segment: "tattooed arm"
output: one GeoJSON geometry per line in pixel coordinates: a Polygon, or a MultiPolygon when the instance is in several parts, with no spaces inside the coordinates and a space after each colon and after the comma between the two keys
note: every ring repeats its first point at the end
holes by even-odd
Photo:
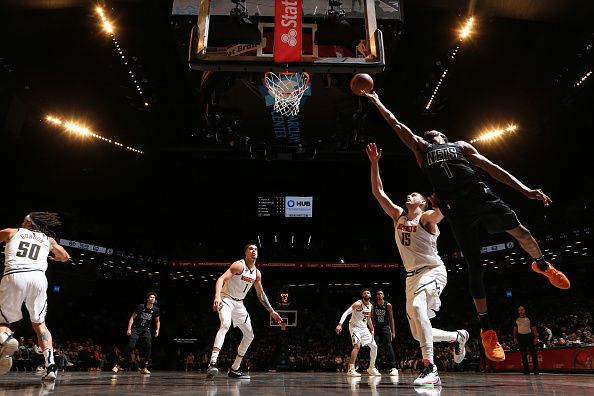
{"type": "Polygon", "coordinates": [[[261,271],[257,270],[256,280],[254,284],[257,294],[258,298],[261,303],[270,313],[270,314],[277,324],[282,323],[282,319],[278,313],[273,309],[263,289],[261,271]]]}

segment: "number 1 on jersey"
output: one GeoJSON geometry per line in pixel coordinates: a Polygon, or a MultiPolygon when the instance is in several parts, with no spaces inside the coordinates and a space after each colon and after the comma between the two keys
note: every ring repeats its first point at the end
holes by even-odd
{"type": "Polygon", "coordinates": [[[440,165],[444,170],[446,174],[449,179],[453,178],[453,174],[448,165],[446,161],[442,161],[440,164],[440,165]]]}

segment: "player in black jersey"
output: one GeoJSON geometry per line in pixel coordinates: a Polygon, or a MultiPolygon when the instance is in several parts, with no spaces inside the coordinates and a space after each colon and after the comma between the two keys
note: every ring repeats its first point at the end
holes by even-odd
{"type": "Polygon", "coordinates": [[[397,376],[398,372],[396,365],[395,354],[392,346],[392,342],[395,336],[395,328],[392,304],[385,300],[383,290],[379,289],[376,292],[376,302],[372,304],[371,317],[375,332],[374,337],[379,350],[382,351],[389,356],[391,367],[389,374],[392,376],[397,376]]]}
{"type": "Polygon", "coordinates": [[[474,166],[482,169],[490,176],[500,182],[520,192],[530,199],[541,200],[546,207],[553,201],[539,189],[529,188],[508,172],[482,155],[470,144],[464,141],[449,143],[444,134],[434,130],[426,132],[423,137],[416,135],[405,125],[399,121],[381,102],[377,93],[365,93],[405,145],[414,153],[417,162],[431,183],[439,199],[439,207],[448,220],[455,238],[467,263],[469,276],[469,288],[480,320],[482,341],[488,358],[495,361],[502,361],[506,358],[504,352],[491,325],[487,312],[487,304],[481,255],[480,229],[482,228],[492,234],[506,232],[515,238],[523,249],[533,258],[532,268],[535,272],[545,275],[554,286],[563,289],[569,289],[570,283],[566,276],[546,261],[537,242],[531,234],[519,221],[515,213],[480,180],[474,166]]]}
{"type": "Polygon", "coordinates": [[[114,366],[112,371],[116,373],[122,369],[121,365],[125,359],[129,357],[130,354],[140,339],[144,345],[144,349],[142,358],[142,364],[141,374],[150,374],[148,367],[152,347],[151,324],[154,320],[155,326],[155,337],[158,337],[160,328],[160,310],[155,304],[157,297],[156,292],[149,292],[146,296],[146,302],[137,306],[129,320],[127,334],[130,338],[127,346],[122,354],[122,362],[114,366]]]}

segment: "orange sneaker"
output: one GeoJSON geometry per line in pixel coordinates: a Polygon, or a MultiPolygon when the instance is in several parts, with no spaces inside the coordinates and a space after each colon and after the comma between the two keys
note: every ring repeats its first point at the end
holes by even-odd
{"type": "Polygon", "coordinates": [[[555,269],[551,264],[547,262],[549,268],[544,271],[540,269],[535,260],[531,266],[532,270],[538,273],[542,274],[547,277],[551,284],[556,287],[562,289],[570,289],[570,282],[566,276],[561,272],[555,269]]]}
{"type": "Polygon", "coordinates": [[[498,341],[497,335],[494,330],[489,330],[485,331],[481,330],[481,337],[483,346],[485,350],[486,357],[491,360],[496,362],[505,361],[505,355],[504,351],[502,347],[498,341]]]}

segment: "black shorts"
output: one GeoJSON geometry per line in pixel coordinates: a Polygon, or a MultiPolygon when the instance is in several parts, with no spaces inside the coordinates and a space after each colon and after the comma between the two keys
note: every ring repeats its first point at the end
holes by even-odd
{"type": "Polygon", "coordinates": [[[514,211],[508,206],[483,183],[479,183],[476,187],[454,201],[442,203],[441,210],[448,220],[456,229],[460,230],[465,229],[473,232],[478,227],[482,228],[491,234],[500,233],[517,227],[520,223],[514,211]]]}

